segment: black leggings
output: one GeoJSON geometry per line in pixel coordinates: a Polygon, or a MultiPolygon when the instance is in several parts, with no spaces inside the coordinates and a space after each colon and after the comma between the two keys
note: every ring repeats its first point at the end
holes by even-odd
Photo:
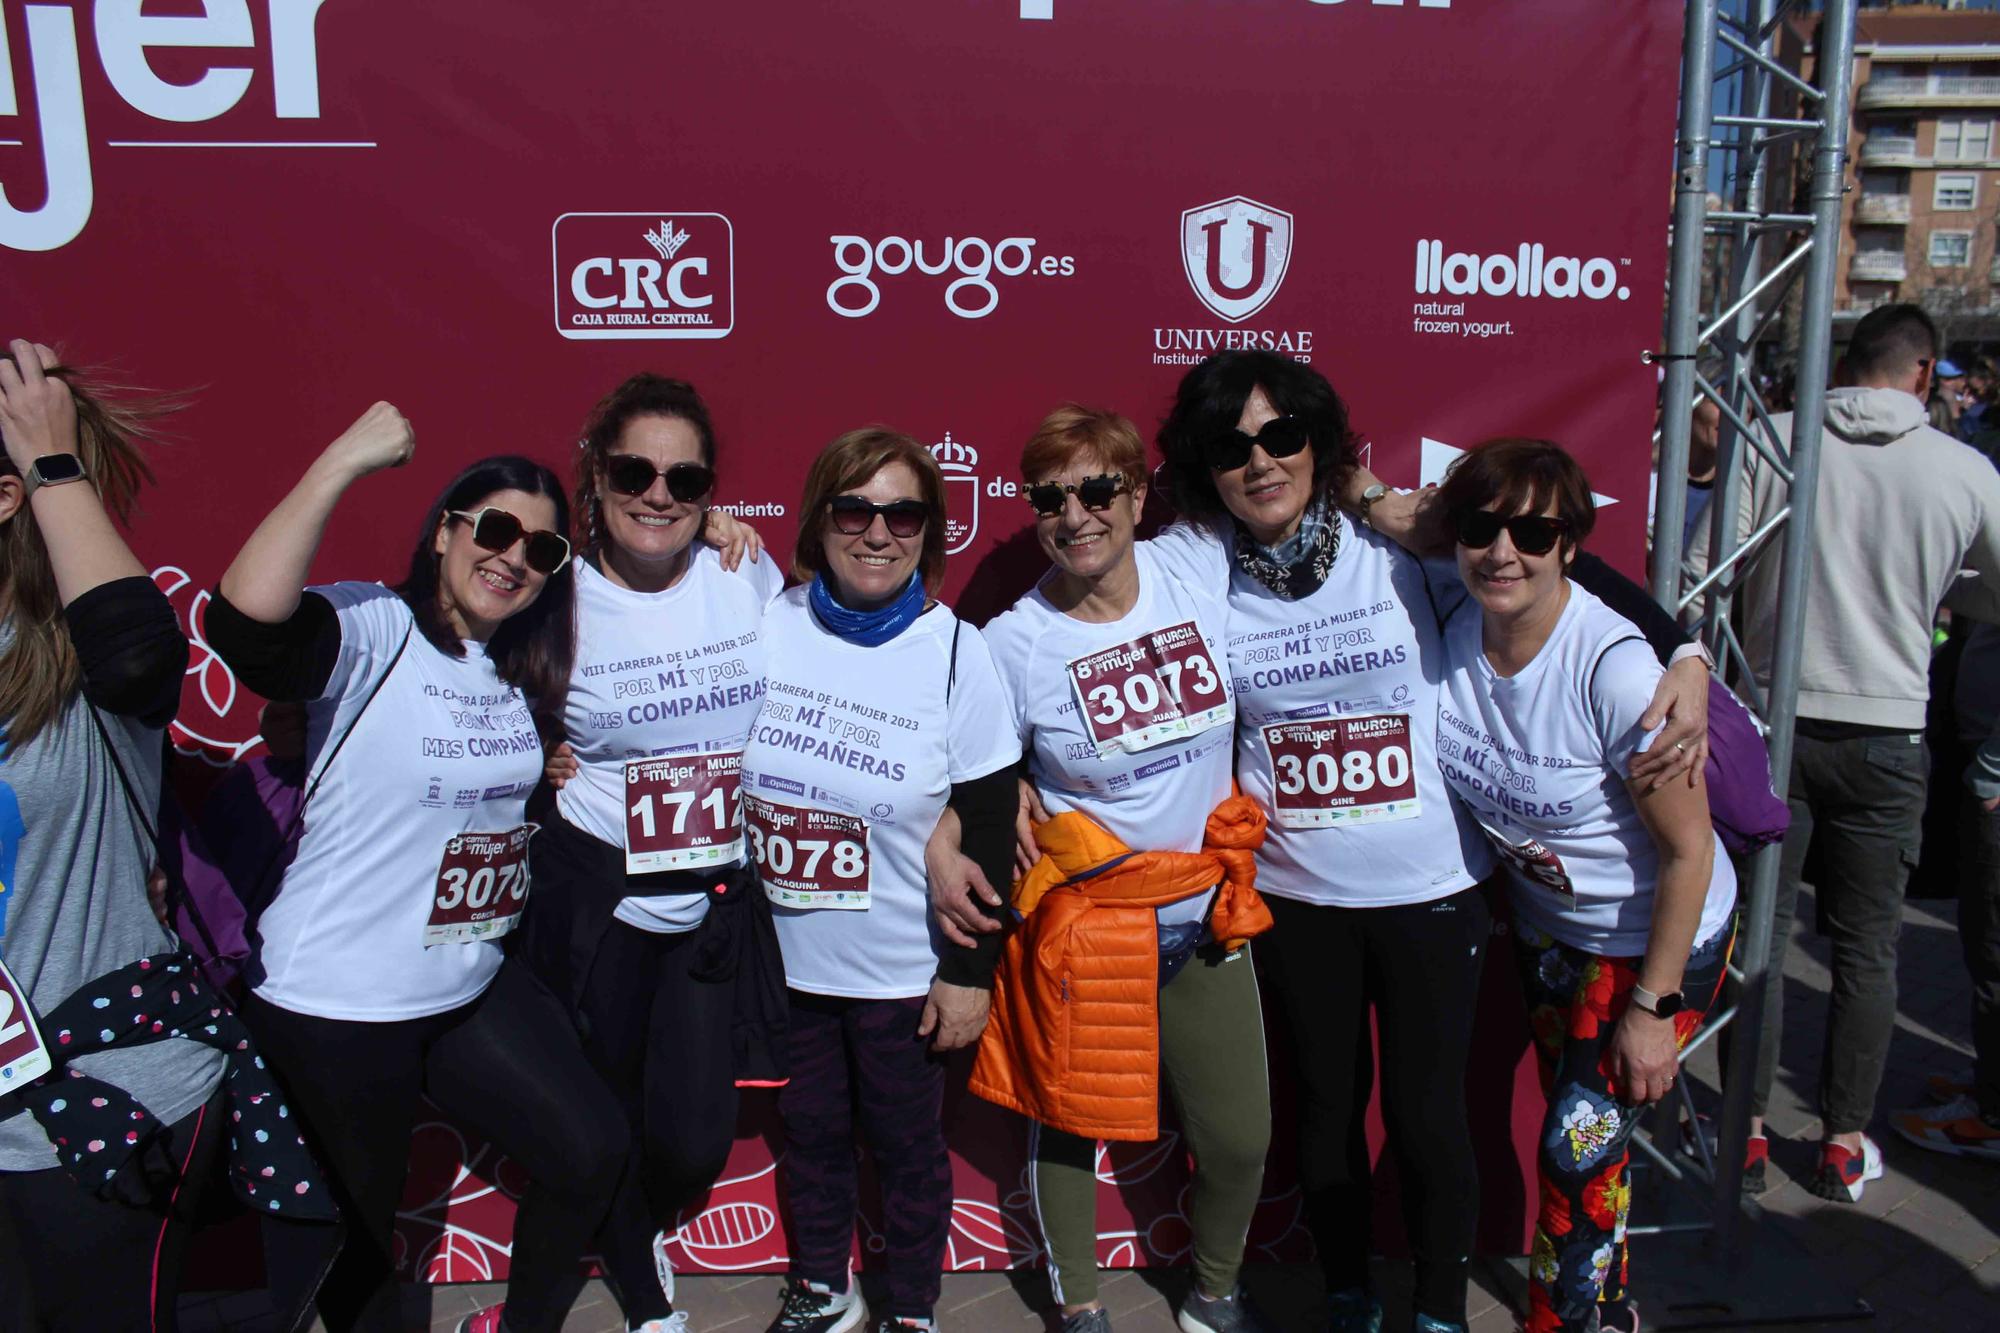
{"type": "Polygon", "coordinates": [[[665,934],[644,931],[613,919],[599,942],[581,997],[581,1016],[586,1026],[585,1051],[623,1106],[633,1137],[633,1151],[596,1244],[631,1323],[665,1318],[671,1311],[655,1269],[651,1243],[655,1233],[671,1226],[678,1211],[704,1196],[725,1165],[733,1140],[738,1103],[731,1042],[734,983],[699,981],[688,974],[700,931],[665,934]]]}
{"type": "Polygon", "coordinates": [[[181,1167],[181,1182],[170,1197],[146,1208],[101,1200],[81,1188],[70,1174],[58,1167],[26,1172],[0,1171],[0,1330],[37,1329],[52,1333],[173,1333],[183,1257],[222,1136],[225,1100],[219,1089],[202,1108],[169,1126],[172,1156],[181,1167]]]}
{"type": "MultiPolygon", "coordinates": [[[[393,1333],[403,1327],[392,1259],[395,1216],[405,1182],[420,1093],[485,1136],[531,1177],[516,1216],[505,1317],[509,1333],[552,1333],[560,1327],[583,1282],[580,1257],[603,1217],[629,1147],[623,1115],[584,1057],[562,1008],[523,965],[509,959],[480,998],[441,1015],[396,1022],[344,1021],[297,1014],[252,996],[242,1015],[296,1108],[343,1211],[347,1241],[319,1290],[318,1307],[329,1333],[393,1333]]],[[[271,1295],[280,1310],[294,1308],[326,1262],[324,1240],[305,1228],[266,1229],[271,1295]]]]}
{"type": "Polygon", "coordinates": [[[1398,1167],[1415,1275],[1413,1303],[1420,1313],[1457,1324],[1466,1320],[1466,1280],[1479,1203],[1478,1171],[1468,1131],[1465,1080],[1480,974],[1490,934],[1490,908],[1474,887],[1440,900],[1393,907],[1341,908],[1266,896],[1276,924],[1257,944],[1289,1016],[1299,1083],[1299,1171],[1307,1215],[1330,1292],[1367,1286],[1371,1244],[1371,1170],[1364,1123],[1374,1075],[1368,1020],[1372,1003],[1380,1032],[1384,1121],[1398,1167]]]}

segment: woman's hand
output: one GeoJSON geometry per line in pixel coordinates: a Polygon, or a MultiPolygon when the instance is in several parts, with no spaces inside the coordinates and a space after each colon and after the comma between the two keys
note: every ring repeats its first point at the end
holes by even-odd
{"type": "Polygon", "coordinates": [[[998,908],[1002,901],[976,863],[960,852],[960,827],[957,812],[947,806],[925,847],[925,859],[933,914],[944,937],[953,944],[968,948],[978,946],[976,936],[1002,930],[1001,922],[978,908],[975,896],[998,908]]]}
{"type": "Polygon", "coordinates": [[[1423,557],[1450,554],[1453,544],[1436,486],[1432,484],[1413,491],[1390,491],[1370,506],[1367,524],[1413,554],[1423,557]]]}
{"type": "Polygon", "coordinates": [[[545,758],[544,777],[554,789],[559,790],[580,772],[580,763],[576,759],[571,745],[563,740],[547,751],[545,758]]]}
{"type": "Polygon", "coordinates": [[[1640,719],[1640,726],[1648,731],[1666,724],[1666,728],[1649,748],[1634,758],[1629,775],[1631,782],[1652,791],[1685,774],[1690,788],[1699,782],[1708,753],[1708,667],[1698,658],[1689,657],[1671,666],[1657,688],[1652,703],[1640,719]]]}
{"type": "Polygon", "coordinates": [[[12,360],[0,358],[0,434],[8,459],[23,474],[38,459],[49,454],[74,453],[78,448],[76,408],[66,381],[44,373],[60,363],[56,353],[49,347],[17,338],[9,344],[12,360]]]}
{"type": "Polygon", "coordinates": [[[706,510],[700,535],[703,542],[718,551],[725,571],[735,571],[746,553],[753,564],[758,563],[764,550],[762,539],[755,529],[717,508],[711,507],[706,510]]]}
{"type": "Polygon", "coordinates": [[[378,471],[403,466],[414,454],[414,436],[410,424],[393,405],[379,400],[323,451],[319,461],[349,482],[378,471]]]}
{"type": "Polygon", "coordinates": [[[1025,778],[1018,780],[1020,801],[1016,824],[1017,843],[1016,852],[1016,872],[1021,875],[1027,874],[1040,859],[1041,853],[1034,831],[1037,825],[1047,821],[1050,817],[1034,785],[1025,778]]]}
{"type": "Polygon", "coordinates": [[[1669,1094],[1678,1071],[1678,1046],[1672,1020],[1657,1016],[1635,1004],[1629,1003],[1612,1036],[1606,1058],[1606,1070],[1618,1095],[1627,1103],[1643,1106],[1661,1100],[1669,1094]]]}
{"type": "Polygon", "coordinates": [[[918,1036],[932,1036],[931,1049],[941,1052],[960,1049],[976,1042],[984,1029],[990,1009],[991,993],[983,989],[955,985],[939,979],[934,981],[925,1002],[918,1030],[918,1036]]]}

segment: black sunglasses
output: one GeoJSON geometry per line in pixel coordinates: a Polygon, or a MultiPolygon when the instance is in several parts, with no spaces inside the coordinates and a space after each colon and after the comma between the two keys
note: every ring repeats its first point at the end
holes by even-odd
{"type": "Polygon", "coordinates": [[[571,552],[570,543],[556,532],[542,530],[525,530],[521,520],[508,511],[488,506],[475,511],[448,511],[448,517],[471,523],[473,541],[485,550],[498,553],[507,551],[525,538],[524,559],[529,568],[543,575],[554,575],[568,562],[571,552]]]}
{"type": "Polygon", "coordinates": [[[1120,474],[1102,474],[1088,477],[1075,484],[1049,482],[1033,484],[1026,488],[1026,497],[1039,517],[1059,516],[1065,509],[1068,495],[1075,494],[1084,510],[1098,513],[1108,508],[1119,494],[1129,490],[1128,480],[1120,474]]]}
{"type": "Polygon", "coordinates": [[[663,470],[644,457],[628,454],[613,454],[606,459],[604,470],[606,482],[613,491],[630,496],[640,496],[649,491],[656,477],[664,477],[669,494],[680,502],[691,503],[707,495],[713,488],[715,477],[713,470],[701,464],[684,462],[673,464],[663,470]]]}
{"type": "Polygon", "coordinates": [[[1309,441],[1306,423],[1294,416],[1280,416],[1266,422],[1255,437],[1233,428],[1208,440],[1204,450],[1205,461],[1212,471],[1221,472],[1233,471],[1248,466],[1253,448],[1260,446],[1273,459],[1291,457],[1304,449],[1309,441]]]}
{"type": "Polygon", "coordinates": [[[885,504],[875,504],[859,496],[839,494],[827,502],[834,528],[843,535],[860,535],[868,531],[877,515],[881,516],[890,535],[902,539],[912,538],[922,532],[929,517],[929,511],[922,501],[907,499],[885,504]]]}
{"type": "Polygon", "coordinates": [[[1458,543],[1472,549],[1483,549],[1491,546],[1504,528],[1516,549],[1525,554],[1539,556],[1548,553],[1570,530],[1569,521],[1559,517],[1529,514],[1505,517],[1491,510],[1475,509],[1458,512],[1454,518],[1458,543]]]}

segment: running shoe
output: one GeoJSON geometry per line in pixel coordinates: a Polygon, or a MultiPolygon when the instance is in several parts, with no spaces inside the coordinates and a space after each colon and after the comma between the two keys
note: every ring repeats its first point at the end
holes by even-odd
{"type": "Polygon", "coordinates": [[[456,1333],[501,1333],[504,1302],[482,1309],[467,1317],[457,1325],[456,1333]]]}
{"type": "Polygon", "coordinates": [[[793,1276],[788,1276],[778,1317],[767,1329],[765,1333],[846,1333],[861,1326],[866,1313],[851,1277],[846,1290],[836,1293],[828,1287],[793,1276]]]}
{"type": "Polygon", "coordinates": [[[1743,1194],[1760,1195],[1768,1189],[1766,1168],[1768,1163],[1769,1149],[1768,1137],[1754,1134],[1747,1139],[1741,1189],[1743,1194]]]}
{"type": "Polygon", "coordinates": [[[1058,1333],[1111,1333],[1112,1327],[1108,1311],[1100,1307],[1077,1312],[1061,1318],[1058,1333]]]}
{"type": "Polygon", "coordinates": [[[1463,1323],[1443,1320],[1417,1312],[1413,1318],[1412,1333],[1468,1333],[1468,1326],[1463,1323]]]}
{"type": "Polygon", "coordinates": [[[1185,1300],[1177,1314],[1177,1326],[1185,1333],[1275,1333],[1274,1327],[1265,1321],[1239,1285],[1227,1298],[1209,1298],[1196,1287],[1185,1300]]]}
{"type": "Polygon", "coordinates": [[[1816,1196],[1838,1202],[1856,1202],[1860,1200],[1867,1182],[1881,1178],[1884,1172],[1879,1146],[1870,1138],[1863,1134],[1861,1151],[1855,1152],[1830,1140],[1822,1143],[1819,1168],[1807,1183],[1807,1189],[1816,1196]]]}
{"type": "Polygon", "coordinates": [[[2000,1161],[2000,1125],[1982,1116],[1978,1105],[1971,1095],[1963,1095],[1939,1107],[1893,1113],[1890,1118],[1892,1127],[1904,1138],[1917,1146],[1945,1154],[1972,1156],[2000,1161]]]}
{"type": "Polygon", "coordinates": [[[1975,1071],[1968,1066],[1949,1074],[1932,1073],[1925,1079],[1925,1091],[1934,1103],[1941,1104],[1949,1103],[1972,1094],[1974,1090],[1975,1071]]]}
{"type": "Polygon", "coordinates": [[[688,1333],[688,1315],[684,1312],[675,1311],[663,1319],[649,1320],[630,1329],[629,1333],[688,1333]]]}
{"type": "Polygon", "coordinates": [[[1326,1300],[1327,1316],[1327,1333],[1381,1333],[1383,1321],[1383,1310],[1380,1302],[1367,1288],[1355,1287],[1328,1293],[1326,1300]]]}

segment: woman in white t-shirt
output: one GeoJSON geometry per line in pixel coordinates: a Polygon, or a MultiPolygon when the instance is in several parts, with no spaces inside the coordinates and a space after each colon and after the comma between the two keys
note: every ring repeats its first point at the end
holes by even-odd
{"type": "Polygon", "coordinates": [[[873,1158],[889,1225],[884,1236],[885,1298],[872,1329],[930,1329],[952,1206],[951,1166],[942,1131],[943,1053],[976,1040],[986,1020],[994,949],[949,946],[930,928],[924,846],[948,805],[962,825],[965,850],[990,876],[1003,878],[1009,861],[1019,747],[985,640],[929,595],[945,572],[944,480],[931,454],[908,436],[874,426],[836,438],[814,461],[806,481],[792,570],[803,582],[773,600],[762,622],[767,690],[743,757],[741,794],[752,855],[773,908],[788,990],[790,1079],[778,1099],[786,1133],[783,1176],[793,1256],[775,1333],[845,1333],[864,1317],[849,1271],[856,1203],[855,1120],[873,1158]]]}
{"type": "Polygon", "coordinates": [[[1531,1264],[1529,1333],[1636,1330],[1639,1317],[1626,1289],[1627,1144],[1641,1110],[1667,1095],[1677,1075],[1677,1056],[1716,996],[1733,936],[1734,874],[1710,825],[1705,788],[1676,781],[1655,786],[1629,777],[1634,758],[1655,739],[1641,722],[1663,670],[1639,630],[1566,575],[1595,518],[1589,481],[1571,456],[1546,441],[1504,438],[1479,447],[1456,461],[1437,497],[1456,530],[1458,569],[1471,598],[1445,625],[1445,670],[1436,744],[1446,780],[1487,832],[1505,866],[1519,964],[1550,1097],[1540,1141],[1540,1206],[1531,1264]]]}
{"type": "Polygon", "coordinates": [[[764,694],[763,608],[783,583],[773,561],[752,559],[731,572],[701,537],[716,479],[716,443],[708,408],[691,384],[644,372],[621,383],[594,408],[579,442],[575,499],[581,545],[575,565],[577,648],[562,715],[563,751],[575,760],[531,849],[535,907],[526,917],[521,948],[539,976],[570,1005],[589,1057],[625,1107],[634,1153],[595,1244],[633,1328],[666,1329],[674,1315],[663,1234],[714,1183],[733,1144],[739,1083],[781,1083],[782,1067],[768,1044],[744,1040],[747,1031],[784,1038],[783,985],[768,913],[747,860],[738,790],[743,749],[764,694]]]}
{"type": "Polygon", "coordinates": [[[1031,1116],[1034,1195],[1064,1329],[1108,1329],[1097,1291],[1095,1146],[1100,1138],[1155,1138],[1160,1078],[1169,1086],[1196,1164],[1191,1209],[1196,1284],[1177,1317],[1190,1333],[1263,1328],[1237,1284],[1249,1222],[1259,1198],[1271,1122],[1259,994],[1246,940],[1271,922],[1256,894],[1249,852],[1263,836],[1263,817],[1231,788],[1236,697],[1225,668],[1223,591],[1216,580],[1189,579],[1133,533],[1146,493],[1145,444],[1123,416],[1069,405],[1048,416],[1025,446],[1020,467],[1041,547],[1055,566],[1039,585],[985,628],[1040,805],[1022,835],[1027,872],[1013,898],[1027,919],[1004,951],[995,1016],[973,1074],[973,1091],[1031,1116]],[[1060,1035],[1039,1004],[1054,992],[1060,1035]],[[1138,932],[1136,958],[1110,939],[1138,932]],[[1053,929],[1073,912],[1093,925],[1053,929]],[[1131,1013],[1135,994],[1153,1015],[1131,1013]]]}
{"type": "Polygon", "coordinates": [[[516,1220],[507,1303],[467,1319],[471,1333],[542,1333],[560,1328],[581,1282],[578,1259],[607,1205],[628,1151],[625,1119],[583,1055],[559,1003],[518,960],[504,960],[497,940],[513,928],[528,897],[526,800],[543,767],[532,707],[561,697],[573,651],[573,591],[562,484],[547,468],[520,457],[487,458],[464,469],[427,510],[405,579],[395,590],[356,581],[300,591],[331,514],[348,488],[368,474],[407,463],[414,449],[410,426],[393,407],[379,402],[324,451],[242,547],[206,612],[207,640],[245,685],[271,698],[306,701],[310,781],[298,849],[259,922],[244,1017],[290,1095],[344,1213],[346,1241],[329,1272],[323,1249],[301,1237],[266,1243],[273,1290],[287,1299],[325,1273],[318,1309],[330,1331],[400,1329],[394,1231],[412,1133],[424,1094],[486,1135],[531,1175],[516,1220]]]}

